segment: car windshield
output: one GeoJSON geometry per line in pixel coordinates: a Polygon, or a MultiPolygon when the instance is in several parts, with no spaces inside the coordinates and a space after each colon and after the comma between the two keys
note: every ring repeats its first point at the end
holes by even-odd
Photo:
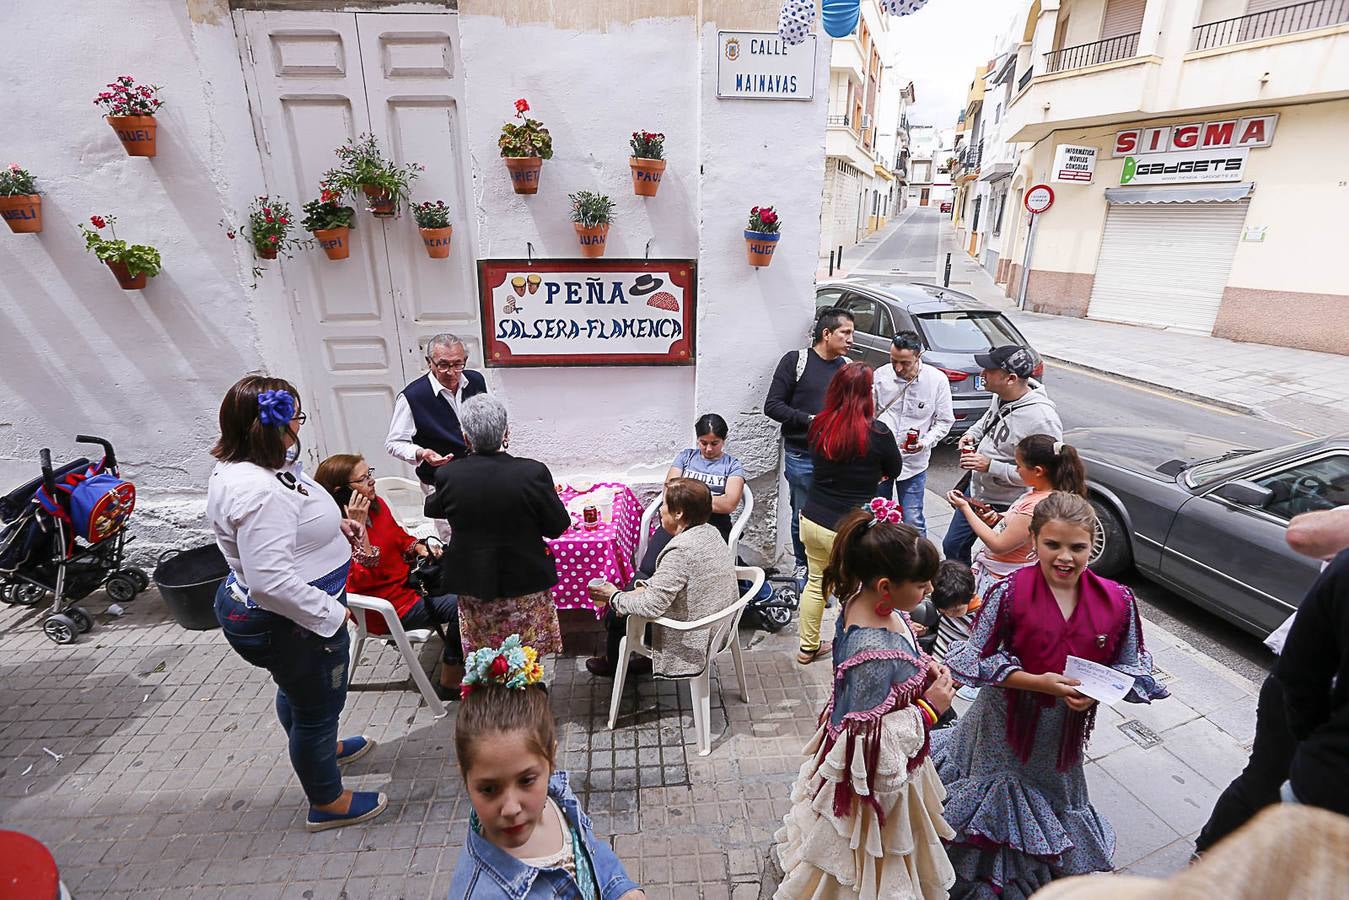
{"type": "Polygon", "coordinates": [[[1196,464],[1185,471],[1184,480],[1188,486],[1193,487],[1204,483],[1229,477],[1247,468],[1259,467],[1299,455],[1304,451],[1318,447],[1323,441],[1313,440],[1290,446],[1287,445],[1260,451],[1231,451],[1218,458],[1196,464]]]}
{"type": "Polygon", "coordinates": [[[992,347],[1012,344],[1020,345],[1025,342],[1015,331],[1008,320],[999,313],[961,310],[918,313],[917,318],[931,349],[961,353],[983,353],[992,347]]]}

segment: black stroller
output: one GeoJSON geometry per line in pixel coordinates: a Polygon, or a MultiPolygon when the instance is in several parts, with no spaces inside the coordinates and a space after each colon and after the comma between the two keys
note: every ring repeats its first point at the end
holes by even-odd
{"type": "Polygon", "coordinates": [[[0,601],[12,605],[35,606],[52,594],[52,606],[42,626],[47,638],[66,645],[94,626],[93,618],[75,603],[102,586],[114,603],[128,602],[150,585],[144,570],[124,565],[125,546],[133,539],[124,530],[135,504],[135,486],[119,478],[115,452],[110,442],[98,437],[77,435],[76,442],[101,445],[105,457],[95,464],[81,457],[54,470],[49,449],[41,450],[41,476],[0,497],[0,601]]]}

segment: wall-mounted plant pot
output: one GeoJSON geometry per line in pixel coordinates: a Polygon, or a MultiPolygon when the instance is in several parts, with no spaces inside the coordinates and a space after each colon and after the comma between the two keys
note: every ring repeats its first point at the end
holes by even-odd
{"type": "Polygon", "coordinates": [[[744,237],[746,241],[749,264],[754,267],[766,267],[771,263],[773,255],[780,237],[780,233],[768,233],[745,230],[744,237]]]}
{"type": "Polygon", "coordinates": [[[0,214],[13,233],[41,233],[42,226],[41,196],[36,194],[22,195],[0,196],[0,214]]]}
{"type": "Polygon", "coordinates": [[[362,185],[362,190],[367,197],[372,215],[379,218],[394,218],[396,214],[396,199],[383,189],[373,186],[362,185]]]}
{"type": "Polygon", "coordinates": [[[257,256],[261,259],[268,260],[273,260],[277,258],[278,252],[276,246],[269,246],[267,247],[255,247],[257,256]]]}
{"type": "Polygon", "coordinates": [[[330,260],[340,260],[349,258],[350,250],[349,239],[350,227],[338,227],[331,229],[322,229],[313,231],[314,236],[330,260]]]}
{"type": "Polygon", "coordinates": [[[543,159],[539,157],[503,157],[511,178],[513,188],[516,194],[536,194],[538,190],[543,159]]]}
{"type": "Polygon", "coordinates": [[[440,228],[418,228],[426,250],[431,259],[443,259],[448,258],[451,247],[452,226],[440,228]]]}
{"type": "Polygon", "coordinates": [[[157,124],[154,116],[140,115],[138,116],[107,116],[106,119],[121,141],[128,155],[138,157],[156,157],[156,136],[157,124]]]}
{"type": "Polygon", "coordinates": [[[133,276],[124,262],[105,260],[106,264],[116,277],[120,287],[124,290],[140,290],[146,286],[148,277],[144,272],[133,276]]]}
{"type": "Polygon", "coordinates": [[[631,157],[629,159],[635,194],[639,196],[656,196],[668,161],[662,160],[631,157]]]}
{"type": "Polygon", "coordinates": [[[575,222],[573,224],[579,242],[581,256],[588,258],[596,258],[604,256],[607,242],[607,235],[610,227],[608,223],[591,227],[587,227],[575,222]]]}

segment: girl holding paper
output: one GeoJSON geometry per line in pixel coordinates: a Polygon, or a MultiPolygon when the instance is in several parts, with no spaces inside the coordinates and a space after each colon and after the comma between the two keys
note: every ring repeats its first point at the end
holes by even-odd
{"type": "Polygon", "coordinates": [[[932,733],[932,756],[948,793],[944,816],[957,835],[947,846],[958,878],[952,896],[1019,900],[1056,878],[1110,869],[1116,840],[1111,825],[1090,805],[1082,757],[1095,717],[1097,702],[1074,689],[1080,683],[1061,674],[1070,655],[1104,665],[1134,679],[1126,701],[1145,703],[1168,695],[1152,678],[1152,661],[1144,646],[1139,617],[1131,590],[1087,570],[1096,518],[1090,503],[1078,495],[1057,491],[1036,505],[1030,526],[1039,564],[1021,569],[997,585],[983,603],[969,641],[953,645],[945,660],[959,682],[1002,689],[984,691],[953,728],[932,733]]]}

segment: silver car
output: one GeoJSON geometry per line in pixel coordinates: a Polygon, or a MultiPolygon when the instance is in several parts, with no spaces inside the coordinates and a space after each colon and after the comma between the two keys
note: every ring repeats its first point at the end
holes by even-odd
{"type": "Polygon", "coordinates": [[[1349,434],[1263,450],[1256,450],[1179,431],[1143,428],[1085,428],[1066,433],[1065,441],[1077,447],[1087,465],[1091,500],[1102,522],[1105,543],[1092,569],[1105,576],[1118,575],[1132,564],[1150,578],[1262,638],[1280,625],[1301,601],[1320,570],[1320,563],[1294,552],[1285,541],[1287,522],[1297,514],[1349,504],[1349,434]]]}
{"type": "Polygon", "coordinates": [[[820,284],[816,291],[816,311],[835,306],[853,313],[856,329],[851,357],[875,368],[890,363],[889,350],[894,334],[908,329],[918,333],[925,347],[923,361],[940,369],[950,381],[955,422],[950,433],[952,438],[964,432],[986,412],[993,396],[984,388],[980,367],[974,363],[974,356],[995,346],[1014,345],[1026,347],[1036,359],[1035,378],[1043,380],[1044,365],[1040,357],[1005,315],[965,294],[936,285],[898,281],[884,276],[862,275],[820,284]]]}

